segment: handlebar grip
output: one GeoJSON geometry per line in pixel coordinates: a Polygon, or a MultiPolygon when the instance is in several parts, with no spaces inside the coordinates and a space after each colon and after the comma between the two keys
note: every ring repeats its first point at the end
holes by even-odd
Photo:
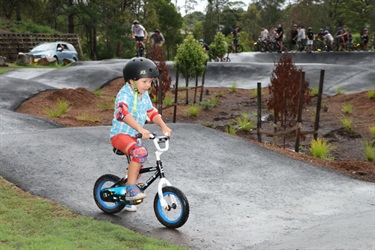
{"type": "MultiPolygon", "coordinates": [[[[143,135],[140,133],[138,133],[134,136],[138,139],[142,139],[143,135]]],[[[154,139],[156,135],[155,133],[151,133],[150,135],[150,139],[154,139]]]]}

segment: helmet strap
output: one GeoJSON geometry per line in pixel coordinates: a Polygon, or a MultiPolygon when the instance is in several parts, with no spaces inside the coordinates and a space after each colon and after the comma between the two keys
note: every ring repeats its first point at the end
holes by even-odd
{"type": "Polygon", "coordinates": [[[133,84],[134,94],[134,98],[133,109],[133,113],[137,112],[136,111],[137,106],[138,92],[139,94],[138,89],[136,84],[136,80],[132,81],[134,82],[133,84]]]}

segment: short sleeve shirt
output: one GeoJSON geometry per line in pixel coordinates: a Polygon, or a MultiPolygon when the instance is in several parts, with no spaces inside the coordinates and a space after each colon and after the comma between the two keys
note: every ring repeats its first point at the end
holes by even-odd
{"type": "Polygon", "coordinates": [[[132,24],[131,31],[134,32],[135,36],[140,37],[144,37],[145,35],[144,31],[145,29],[142,25],[138,24],[137,28],[134,24],[133,26],[132,24]]]}
{"type": "Polygon", "coordinates": [[[112,121],[112,125],[110,133],[111,138],[118,134],[126,134],[134,137],[138,132],[130,126],[123,122],[116,120],[116,113],[118,106],[119,108],[119,103],[124,103],[128,107],[128,111],[133,117],[143,128],[147,118],[147,111],[151,111],[153,108],[148,92],[144,94],[138,94],[136,103],[135,101],[135,93],[129,84],[125,84],[120,90],[116,97],[115,106],[114,117],[112,121]]]}

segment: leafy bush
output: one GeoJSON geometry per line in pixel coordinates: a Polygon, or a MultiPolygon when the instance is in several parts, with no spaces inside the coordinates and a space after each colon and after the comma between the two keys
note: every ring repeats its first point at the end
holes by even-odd
{"type": "Polygon", "coordinates": [[[347,103],[343,105],[342,110],[345,114],[352,114],[353,110],[353,108],[352,104],[347,103]]]}
{"type": "Polygon", "coordinates": [[[368,89],[367,94],[368,99],[372,100],[373,99],[375,98],[375,90],[369,90],[368,89]]]}

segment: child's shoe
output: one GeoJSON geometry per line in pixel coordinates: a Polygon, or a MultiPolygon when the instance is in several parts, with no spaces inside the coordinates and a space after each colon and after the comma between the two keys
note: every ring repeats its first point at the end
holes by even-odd
{"type": "Polygon", "coordinates": [[[135,212],[137,211],[137,207],[134,205],[127,204],[124,209],[126,210],[124,211],[135,212]]]}
{"type": "Polygon", "coordinates": [[[125,198],[125,200],[130,201],[138,200],[140,199],[144,199],[146,196],[139,188],[137,185],[130,185],[132,186],[127,186],[125,198]]]}

